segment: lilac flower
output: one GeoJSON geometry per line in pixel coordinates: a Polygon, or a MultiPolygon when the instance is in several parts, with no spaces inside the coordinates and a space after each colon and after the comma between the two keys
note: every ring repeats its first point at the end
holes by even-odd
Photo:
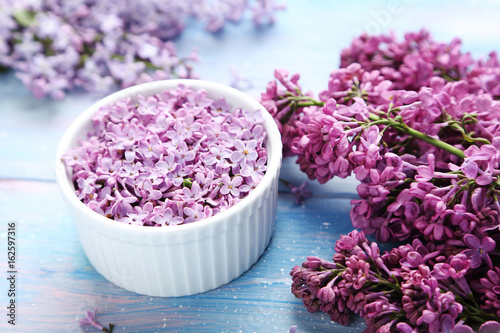
{"type": "Polygon", "coordinates": [[[481,309],[487,313],[491,313],[497,315],[495,316],[500,317],[500,269],[497,267],[493,267],[493,269],[488,270],[484,276],[473,282],[475,282],[473,286],[474,291],[480,295],[481,305],[481,309]]]}
{"type": "Polygon", "coordinates": [[[195,166],[191,165],[190,165],[183,167],[181,164],[177,163],[175,169],[167,174],[168,178],[171,182],[172,182],[174,186],[181,186],[183,183],[186,177],[190,175],[195,166]]]}
{"type": "Polygon", "coordinates": [[[483,324],[480,327],[478,331],[478,333],[495,333],[500,331],[500,323],[496,321],[488,321],[483,324]]]}
{"type": "Polygon", "coordinates": [[[255,183],[259,183],[267,169],[266,163],[267,159],[264,155],[264,157],[259,158],[254,164],[245,162],[245,164],[242,168],[240,172],[240,174],[244,177],[250,177],[255,183]]]}
{"type": "Polygon", "coordinates": [[[226,168],[230,165],[227,159],[231,157],[231,150],[230,150],[223,146],[217,146],[213,145],[209,147],[210,152],[205,158],[204,162],[208,165],[215,165],[222,168],[226,168]]]}
{"type": "Polygon", "coordinates": [[[180,216],[178,216],[174,215],[173,209],[171,207],[167,207],[164,211],[158,214],[155,214],[154,221],[157,225],[163,226],[168,225],[176,225],[180,224],[185,220],[180,216]]]}
{"type": "Polygon", "coordinates": [[[230,86],[241,91],[244,91],[252,88],[253,84],[251,80],[239,74],[236,69],[232,65],[230,68],[232,79],[230,85],[230,86]]]}
{"type": "Polygon", "coordinates": [[[295,202],[297,205],[301,205],[304,199],[312,196],[312,192],[308,189],[308,182],[304,181],[301,185],[297,187],[291,184],[288,184],[288,186],[291,190],[291,192],[294,197],[295,202]]]}
{"type": "Polygon", "coordinates": [[[236,139],[234,142],[235,151],[232,152],[230,157],[232,162],[239,163],[247,163],[247,162],[251,163],[257,160],[258,154],[256,150],[257,144],[257,140],[251,140],[245,143],[241,140],[236,139]]]}
{"type": "Polygon", "coordinates": [[[131,163],[127,161],[125,161],[122,166],[121,170],[119,171],[118,175],[124,179],[128,179],[132,180],[138,177],[140,173],[142,166],[141,162],[135,163],[131,163]]]}
{"type": "Polygon", "coordinates": [[[96,322],[95,318],[97,311],[97,307],[92,311],[86,311],[85,316],[85,318],[83,318],[79,319],[80,326],[81,325],[89,325],[96,328],[97,329],[104,332],[112,332],[114,325],[109,324],[109,329],[104,327],[96,322]]]}
{"type": "Polygon", "coordinates": [[[99,201],[94,199],[95,200],[90,200],[87,204],[88,207],[99,214],[104,216],[108,216],[109,207],[106,206],[108,202],[107,199],[103,199],[99,201]],[[106,208],[106,211],[102,208],[106,208]]]}
{"type": "Polygon", "coordinates": [[[182,189],[184,194],[183,199],[183,200],[187,202],[192,201],[197,201],[201,199],[203,195],[203,192],[202,192],[199,184],[195,181],[191,183],[191,187],[185,187],[182,189]]]}
{"type": "Polygon", "coordinates": [[[480,147],[472,146],[464,151],[465,159],[461,166],[458,169],[455,165],[451,165],[453,171],[460,169],[468,179],[474,179],[480,185],[489,185],[493,181],[492,172],[496,165],[498,168],[498,155],[497,148],[487,144],[480,147]]]}
{"type": "Polygon", "coordinates": [[[131,203],[135,203],[137,201],[137,197],[131,195],[128,191],[124,190],[120,193],[117,189],[113,194],[115,196],[108,195],[107,197],[111,204],[110,210],[113,215],[122,216],[126,215],[128,212],[133,210],[131,203]]]}
{"type": "Polygon", "coordinates": [[[142,158],[146,160],[151,159],[159,160],[163,154],[164,150],[162,146],[161,141],[157,135],[153,135],[148,138],[139,142],[136,152],[141,155],[142,158]]]}
{"type": "Polygon", "coordinates": [[[196,108],[200,111],[211,106],[214,102],[214,101],[207,97],[207,93],[205,90],[201,89],[202,90],[194,91],[189,91],[186,95],[187,102],[186,102],[184,106],[185,108],[189,108],[193,111],[192,114],[196,115],[197,113],[196,108]]]}
{"type": "MultiPolygon", "coordinates": [[[[131,101],[126,99],[126,100],[117,101],[114,105],[109,108],[108,113],[111,121],[116,124],[130,121],[134,114],[130,108],[130,103],[131,101]]],[[[105,116],[103,113],[98,111],[93,118],[97,124],[100,121],[99,116],[105,116]]]]}
{"type": "Polygon", "coordinates": [[[231,109],[231,105],[227,103],[227,101],[223,98],[219,98],[218,100],[211,104],[210,109],[212,115],[217,116],[229,112],[231,109]]]}
{"type": "MultiPolygon", "coordinates": [[[[500,227],[500,207],[498,190],[500,171],[500,127],[498,123],[500,112],[500,61],[494,52],[485,60],[474,61],[470,55],[461,51],[458,38],[446,43],[435,42],[426,30],[407,34],[402,41],[396,40],[395,34],[375,36],[362,35],[354,39],[352,45],[341,53],[341,68],[330,72],[328,86],[315,97],[312,93],[304,93],[299,83],[299,74],[291,75],[285,70],[277,70],[261,96],[261,102],[275,119],[282,136],[285,156],[297,156],[296,162],[309,179],[324,183],[335,177],[345,178],[353,173],[360,183],[357,188],[359,198],[351,201],[351,219],[353,226],[383,242],[411,239],[419,240],[380,255],[357,233],[342,237],[336,244],[333,260],[336,266],[327,269],[320,259],[310,260],[292,269],[292,293],[301,300],[309,312],[324,311],[335,321],[346,324],[350,312],[359,313],[364,319],[369,332],[472,332],[472,328],[492,319],[500,321],[500,274],[496,268],[496,241],[500,227]]],[[[245,176],[249,171],[242,166],[241,173],[245,176]]]]}
{"type": "Polygon", "coordinates": [[[96,170],[96,174],[99,180],[104,180],[109,186],[113,186],[116,184],[117,174],[120,169],[121,169],[122,163],[121,161],[114,161],[108,157],[98,158],[97,164],[98,166],[96,170]]]}
{"type": "Polygon", "coordinates": [[[176,128],[176,126],[183,126],[184,128],[183,132],[186,139],[189,140],[198,132],[201,130],[201,124],[195,121],[193,114],[189,113],[184,117],[182,122],[177,122],[174,128],[176,128]]]}
{"type": "Polygon", "coordinates": [[[122,82],[122,87],[127,87],[131,86],[138,80],[140,73],[144,72],[147,66],[142,62],[136,62],[132,54],[130,52],[124,56],[124,61],[112,61],[108,63],[110,74],[122,82]]]}
{"type": "Polygon", "coordinates": [[[155,164],[157,168],[163,175],[167,176],[171,173],[178,167],[179,163],[176,162],[176,160],[175,156],[173,152],[169,152],[163,157],[164,158],[155,164]]]}
{"type": "Polygon", "coordinates": [[[406,323],[402,322],[401,322],[396,325],[396,327],[400,333],[419,333],[420,331],[415,327],[413,327],[406,323]]]}
{"type": "Polygon", "coordinates": [[[186,215],[185,221],[183,222],[188,223],[204,219],[205,217],[205,212],[202,210],[204,209],[202,205],[194,203],[193,206],[189,207],[184,207],[184,212],[186,215]]]}
{"type": "Polygon", "coordinates": [[[149,200],[159,200],[163,197],[163,193],[159,190],[154,187],[154,184],[155,180],[151,181],[150,179],[146,179],[142,184],[142,190],[144,191],[141,196],[149,200]]]}
{"type": "Polygon", "coordinates": [[[466,255],[471,261],[471,268],[477,268],[481,265],[483,261],[488,265],[489,269],[493,268],[493,264],[488,252],[495,250],[496,246],[496,242],[490,237],[483,237],[480,241],[477,236],[470,234],[466,234],[464,237],[464,243],[470,248],[461,252],[466,255]]]}
{"type": "Polygon", "coordinates": [[[243,178],[239,176],[235,176],[235,177],[231,179],[227,174],[223,174],[221,178],[221,181],[222,185],[220,189],[220,193],[223,195],[231,194],[233,197],[239,196],[240,192],[239,186],[243,183],[243,178]]]}
{"type": "Polygon", "coordinates": [[[138,113],[142,115],[149,115],[153,116],[157,115],[160,110],[158,106],[158,101],[155,97],[151,96],[147,97],[147,98],[142,95],[138,97],[139,106],[137,109],[138,113]]]}
{"type": "MultiPolygon", "coordinates": [[[[365,131],[364,130],[360,139],[360,149],[359,154],[362,150],[364,153],[364,160],[363,165],[356,168],[356,176],[359,181],[365,179],[368,174],[369,170],[374,168],[378,160],[381,158],[379,153],[380,151],[379,143],[381,139],[378,126],[372,126],[365,131]],[[361,168],[365,169],[361,172],[361,168]]],[[[361,158],[358,155],[357,158],[361,158]]]]}
{"type": "Polygon", "coordinates": [[[136,121],[131,120],[130,125],[129,123],[117,125],[114,124],[109,127],[113,130],[106,134],[108,135],[115,145],[115,148],[120,150],[124,149],[128,149],[134,145],[138,141],[142,140],[145,136],[145,132],[144,128],[137,126],[136,121]]]}
{"type": "Polygon", "coordinates": [[[451,315],[447,314],[446,314],[441,317],[440,322],[441,331],[444,333],[473,333],[473,332],[472,328],[466,325],[463,325],[463,321],[456,323],[454,319],[451,315]]]}
{"type": "MultiPolygon", "coordinates": [[[[450,221],[452,225],[458,225],[463,232],[470,233],[475,227],[475,226],[479,220],[475,215],[467,210],[467,206],[461,204],[457,204],[453,207],[453,211],[450,214],[450,221]]],[[[464,196],[465,199],[468,196],[464,196]]]]}
{"type": "Polygon", "coordinates": [[[195,155],[195,151],[189,147],[188,147],[187,143],[183,141],[179,145],[177,150],[178,156],[179,154],[178,162],[182,164],[185,164],[194,160],[196,156],[195,155]]]}
{"type": "MultiPolygon", "coordinates": [[[[443,246],[437,251],[434,244],[425,245],[418,240],[387,252],[382,255],[376,244],[367,240],[363,232],[354,231],[348,235],[342,236],[336,243],[333,262],[310,256],[301,266],[295,266],[290,273],[292,277],[292,294],[301,299],[309,311],[323,311],[330,315],[332,320],[345,324],[349,312],[359,313],[364,319],[370,332],[381,330],[391,332],[395,330],[408,333],[419,332],[423,330],[431,332],[474,332],[465,321],[469,310],[488,318],[482,308],[490,310],[492,304],[487,308],[467,300],[472,291],[461,285],[470,267],[469,260],[462,254],[452,256],[444,263],[443,246]],[[398,265],[404,262],[412,265],[398,265]],[[447,267],[445,272],[443,264],[447,267]]],[[[482,278],[477,290],[482,293],[500,288],[500,275],[497,270],[488,272],[488,278],[482,278]]],[[[495,293],[489,293],[488,300],[494,300],[495,293]]]]}
{"type": "Polygon", "coordinates": [[[163,144],[168,148],[166,149],[176,149],[179,145],[180,143],[185,141],[187,136],[185,132],[184,133],[185,128],[177,119],[173,127],[166,131],[166,137],[170,140],[163,144]]]}
{"type": "Polygon", "coordinates": [[[83,199],[85,197],[90,197],[95,193],[96,189],[96,184],[97,176],[95,175],[91,175],[86,178],[79,178],[77,182],[80,190],[79,199],[83,199]]]}
{"type": "Polygon", "coordinates": [[[127,212],[126,216],[123,217],[118,221],[128,224],[141,226],[144,225],[144,222],[150,213],[151,212],[145,211],[143,211],[139,206],[135,206],[132,211],[127,212]]]}
{"type": "Polygon", "coordinates": [[[285,9],[286,6],[282,4],[276,4],[274,0],[258,0],[252,8],[252,19],[257,26],[261,26],[267,24],[271,25],[275,23],[275,19],[274,12],[276,11],[285,9]]]}
{"type": "Polygon", "coordinates": [[[258,182],[253,181],[251,177],[250,179],[245,179],[245,182],[241,184],[240,188],[239,186],[240,193],[249,193],[253,190],[255,189],[258,184],[258,182]]]}
{"type": "Polygon", "coordinates": [[[466,254],[458,254],[453,256],[448,259],[447,263],[437,263],[434,267],[434,271],[436,272],[436,276],[441,277],[445,277],[445,278],[449,277],[457,279],[464,277],[468,270],[471,266],[471,260],[467,258],[466,254]]]}
{"type": "MultiPolygon", "coordinates": [[[[259,0],[255,6],[245,1],[199,1],[156,3],[149,0],[137,2],[130,6],[121,7],[115,4],[103,4],[85,0],[78,7],[72,2],[52,2],[6,3],[2,12],[2,38],[0,42],[0,65],[13,68],[26,86],[38,97],[50,96],[59,99],[64,97],[67,91],[79,88],[83,88],[90,91],[109,90],[148,81],[172,78],[197,78],[192,66],[198,59],[195,51],[185,56],[178,55],[173,39],[183,31],[189,22],[200,21],[207,24],[205,29],[211,31],[220,30],[229,22],[242,21],[244,11],[253,11],[256,26],[274,19],[274,13],[282,8],[267,0],[263,1],[259,0]],[[17,13],[31,13],[23,16],[17,13]]],[[[140,112],[148,112],[142,107],[140,112]]]]}
{"type": "Polygon", "coordinates": [[[65,164],[72,167],[76,165],[81,164],[88,156],[88,152],[82,147],[78,148],[73,149],[62,157],[65,164]]]}
{"type": "Polygon", "coordinates": [[[203,124],[202,126],[202,130],[204,134],[207,138],[205,139],[207,145],[212,145],[219,141],[225,142],[227,141],[229,137],[228,132],[225,127],[226,127],[225,124],[220,124],[216,122],[212,123],[214,124],[203,124]]]}
{"type": "Polygon", "coordinates": [[[421,165],[417,167],[417,171],[418,175],[415,176],[415,180],[419,181],[420,182],[427,182],[431,180],[432,178],[436,177],[435,172],[435,156],[432,154],[427,155],[428,165],[421,165]]]}
{"type": "Polygon", "coordinates": [[[369,36],[365,34],[354,39],[351,47],[342,51],[341,62],[341,67],[345,67],[354,62],[358,62],[367,70],[377,69],[382,71],[386,77],[394,82],[397,89],[417,89],[422,86],[428,86],[430,80],[434,75],[433,68],[441,68],[436,74],[455,78],[465,74],[465,70],[471,63],[470,55],[461,53],[459,40],[455,38],[449,45],[435,42],[427,31],[423,30],[416,33],[407,33],[403,41],[396,41],[394,35],[369,36]]]}

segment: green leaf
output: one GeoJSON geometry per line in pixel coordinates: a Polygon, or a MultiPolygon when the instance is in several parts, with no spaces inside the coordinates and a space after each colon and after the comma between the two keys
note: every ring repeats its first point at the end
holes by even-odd
{"type": "Polygon", "coordinates": [[[23,27],[28,27],[35,22],[35,12],[26,10],[18,10],[20,11],[15,11],[13,14],[14,19],[23,27]]]}

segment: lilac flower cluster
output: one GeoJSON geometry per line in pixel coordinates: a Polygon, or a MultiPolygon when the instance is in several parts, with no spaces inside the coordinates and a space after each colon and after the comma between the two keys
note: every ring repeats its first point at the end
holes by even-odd
{"type": "Polygon", "coordinates": [[[429,86],[432,77],[439,76],[451,81],[457,81],[467,76],[468,67],[474,63],[470,53],[461,53],[461,42],[457,37],[447,44],[434,41],[428,31],[422,30],[414,33],[405,33],[403,41],[398,41],[394,34],[372,36],[364,34],[353,39],[351,46],[341,52],[340,66],[344,68],[353,63],[358,63],[367,71],[379,70],[384,77],[394,83],[394,89],[416,90],[424,86],[429,86]]]}
{"type": "Polygon", "coordinates": [[[472,233],[482,238],[499,226],[500,206],[498,202],[500,176],[500,125],[500,103],[488,92],[465,80],[447,82],[441,77],[432,77],[428,87],[423,87],[418,91],[394,89],[392,81],[386,80],[378,70],[368,72],[358,64],[353,64],[332,72],[327,90],[321,92],[319,101],[301,92],[297,74],[289,78],[286,71],[276,70],[275,76],[285,89],[278,89],[276,81],[272,81],[262,95],[262,102],[273,115],[280,127],[288,155],[295,155],[300,168],[311,178],[323,183],[336,176],[343,178],[354,174],[361,183],[358,187],[359,200],[354,200],[351,215],[354,226],[370,234],[375,233],[380,241],[396,240],[401,241],[415,236],[434,241],[444,241],[460,237],[465,233],[472,233]]]}
{"type": "Polygon", "coordinates": [[[127,224],[150,226],[170,226],[202,220],[227,209],[241,200],[256,187],[263,177],[267,167],[267,153],[264,143],[266,134],[262,125],[263,121],[259,110],[253,111],[234,109],[222,98],[215,101],[209,98],[204,90],[194,91],[182,85],[153,96],[139,96],[137,101],[128,98],[103,108],[93,116],[93,132],[76,147],[63,156],[63,162],[72,168],[77,197],[93,210],[105,216],[127,224]]]}
{"type": "MultiPolygon", "coordinates": [[[[354,175],[360,183],[357,188],[359,199],[352,200],[351,219],[353,225],[383,242],[416,239],[449,248],[449,254],[460,253],[471,262],[468,282],[488,271],[488,280],[472,291],[481,311],[496,313],[500,303],[497,298],[500,285],[495,267],[500,263],[499,243],[500,211],[500,105],[498,92],[500,64],[495,53],[490,53],[488,60],[473,60],[471,56],[460,51],[460,42],[456,40],[449,44],[435,43],[426,31],[406,34],[404,42],[397,42],[393,36],[362,36],[355,39],[351,47],[342,52],[341,68],[331,72],[327,88],[314,98],[312,93],[304,93],[298,82],[299,74],[290,76],[286,70],[275,70],[275,81],[270,82],[261,97],[263,104],[273,115],[281,130],[286,155],[297,156],[297,162],[309,178],[324,183],[335,177],[343,178],[354,175]]],[[[441,290],[457,295],[456,290],[446,285],[441,290]]],[[[453,315],[446,322],[459,319],[453,315]]]]}
{"type": "Polygon", "coordinates": [[[372,36],[364,34],[355,38],[350,46],[341,52],[340,67],[345,68],[354,63],[358,63],[366,71],[371,72],[375,71],[393,84],[392,89],[417,91],[421,88],[432,86],[433,78],[440,77],[448,82],[459,81],[466,81],[469,85],[470,92],[479,93],[486,92],[496,98],[500,96],[500,65],[496,52],[491,52],[486,60],[474,60],[471,54],[461,52],[461,40],[457,38],[446,44],[434,41],[428,31],[423,30],[414,33],[410,32],[405,34],[403,41],[398,41],[394,34],[372,36]]]}
{"type": "Polygon", "coordinates": [[[270,0],[226,0],[154,1],[150,0],[132,1],[96,1],[88,0],[64,1],[58,0],[36,1],[0,1],[0,67],[11,68],[36,97],[50,96],[56,99],[64,98],[66,92],[78,88],[90,91],[108,92],[116,86],[123,87],[144,82],[175,77],[180,78],[196,78],[192,64],[197,61],[196,51],[185,57],[178,56],[173,39],[183,31],[189,19],[202,22],[207,30],[213,32],[220,30],[229,22],[239,22],[245,11],[251,10],[256,25],[273,24],[275,12],[284,8],[270,0]]]}
{"type": "MultiPolygon", "coordinates": [[[[424,244],[417,239],[410,244],[400,246],[382,254],[376,243],[368,241],[363,232],[353,231],[348,236],[343,236],[336,242],[335,253],[331,261],[309,256],[302,266],[294,266],[290,274],[292,278],[292,292],[297,298],[301,298],[309,312],[321,311],[329,314],[331,319],[342,324],[348,324],[351,314],[357,314],[365,319],[367,326],[366,333],[385,332],[427,332],[431,333],[448,332],[472,333],[474,328],[479,326],[479,332],[500,332],[499,312],[487,311],[482,308],[473,296],[471,289],[475,283],[481,284],[488,280],[487,287],[479,287],[474,290],[479,297],[485,297],[490,292],[491,282],[488,278],[481,278],[472,270],[472,260],[462,253],[447,256],[447,249],[445,245],[424,244]]],[[[498,280],[498,270],[489,270],[487,275],[498,280]]]]}
{"type": "MultiPolygon", "coordinates": [[[[402,240],[422,234],[426,238],[439,241],[453,238],[454,233],[483,232],[498,225],[499,206],[493,195],[498,192],[500,133],[498,122],[500,103],[487,93],[471,93],[469,83],[462,81],[445,83],[440,77],[433,78],[431,87],[423,87],[419,92],[392,90],[390,81],[380,79],[378,72],[365,72],[357,63],[333,73],[332,77],[355,77],[344,85],[350,89],[341,95],[332,89],[322,92],[321,97],[330,96],[326,101],[315,101],[306,95],[299,96],[299,87],[275,94],[273,99],[267,99],[270,89],[262,95],[264,105],[276,118],[281,130],[288,155],[295,155],[302,171],[322,184],[335,176],[344,178],[354,173],[361,184],[358,188],[360,199],[353,202],[352,218],[354,226],[363,229],[368,233],[376,232],[379,240],[402,240]],[[465,222],[461,217],[465,213],[465,222]]],[[[288,77],[278,70],[276,75],[286,87],[288,77]]]]}

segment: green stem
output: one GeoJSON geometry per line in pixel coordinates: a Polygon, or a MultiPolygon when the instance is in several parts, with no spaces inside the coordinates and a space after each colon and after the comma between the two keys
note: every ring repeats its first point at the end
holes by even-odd
{"type": "Polygon", "coordinates": [[[467,319],[471,319],[479,323],[483,323],[489,320],[498,320],[497,316],[493,314],[488,314],[481,310],[474,297],[471,292],[465,299],[459,295],[455,295],[456,301],[463,305],[466,310],[469,314],[467,319]]]}
{"type": "Polygon", "coordinates": [[[447,143],[437,139],[431,137],[425,134],[410,127],[403,123],[390,118],[386,119],[381,118],[371,113],[369,119],[376,122],[380,124],[385,124],[394,128],[415,138],[431,144],[436,147],[444,150],[460,158],[465,158],[464,152],[458,148],[454,147],[447,143]]]}
{"type": "Polygon", "coordinates": [[[441,75],[442,78],[449,82],[455,82],[458,80],[447,73],[446,72],[442,72],[441,75]]]}
{"type": "Polygon", "coordinates": [[[318,106],[324,106],[324,104],[323,102],[315,101],[311,101],[307,102],[300,102],[296,104],[298,108],[299,107],[318,106]]]}
{"type": "MultiPolygon", "coordinates": [[[[391,127],[396,129],[401,132],[405,133],[415,138],[431,144],[436,147],[444,150],[460,158],[465,158],[464,152],[461,150],[447,143],[437,139],[431,137],[406,125],[391,118],[382,118],[374,114],[370,114],[369,119],[377,124],[383,124],[391,127]]],[[[307,102],[300,102],[296,103],[296,107],[317,106],[324,106],[324,102],[311,100],[307,102]]]]}

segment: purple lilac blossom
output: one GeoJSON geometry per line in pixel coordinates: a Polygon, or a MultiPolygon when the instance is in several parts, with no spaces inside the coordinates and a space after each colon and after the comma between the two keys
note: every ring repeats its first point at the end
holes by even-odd
{"type": "Polygon", "coordinates": [[[105,327],[104,327],[95,321],[95,317],[98,309],[97,310],[97,306],[93,311],[86,311],[85,316],[84,318],[79,319],[80,326],[81,325],[86,325],[91,326],[101,331],[106,332],[111,332],[113,328],[112,324],[109,325],[109,329],[105,327]]]}
{"type": "Polygon", "coordinates": [[[301,299],[308,310],[328,313],[333,321],[346,324],[351,313],[360,313],[369,328],[364,332],[466,332],[495,330],[500,317],[500,252],[498,247],[500,223],[500,65],[495,51],[486,59],[474,60],[470,54],[461,51],[459,39],[455,39],[448,44],[434,41],[428,32],[407,33],[400,42],[393,35],[359,36],[341,55],[341,68],[332,71],[326,88],[315,98],[312,92],[304,93],[299,83],[300,76],[281,69],[277,70],[261,96],[261,102],[274,117],[282,136],[285,156],[296,156],[296,162],[309,178],[323,184],[336,177],[344,178],[354,176],[360,183],[357,188],[359,198],[351,200],[351,225],[382,242],[410,242],[381,255],[358,231],[341,238],[337,244],[332,263],[312,257],[292,270],[292,293],[301,299]]]}
{"type": "Polygon", "coordinates": [[[239,202],[251,192],[263,178],[266,170],[267,152],[264,143],[266,136],[262,126],[263,119],[260,113],[231,108],[223,99],[212,101],[204,90],[192,90],[180,84],[176,89],[168,90],[153,96],[138,96],[137,101],[126,99],[100,109],[92,118],[93,129],[79,145],[63,156],[63,160],[72,170],[72,177],[78,198],[96,212],[126,224],[150,226],[168,226],[189,223],[211,217],[239,202]],[[230,131],[232,124],[243,127],[248,131],[230,131]],[[214,135],[213,130],[219,128],[222,135],[214,135]],[[215,116],[211,112],[214,107],[220,109],[215,116]],[[254,131],[259,132],[258,136],[247,136],[254,131]]]}
{"type": "MultiPolygon", "coordinates": [[[[430,71],[434,75],[424,82],[410,84],[418,91],[398,85],[393,76],[384,76],[384,72],[376,65],[370,66],[373,57],[367,57],[366,63],[345,63],[345,67],[331,72],[327,90],[320,92],[319,99],[314,99],[311,93],[303,93],[298,81],[299,74],[291,75],[285,70],[275,70],[276,81],[271,81],[261,96],[261,102],[274,117],[280,129],[284,146],[284,155],[297,156],[296,162],[309,178],[324,183],[335,177],[344,178],[353,175],[361,182],[357,189],[360,198],[352,201],[351,218],[354,227],[359,228],[385,242],[392,240],[401,241],[414,237],[422,237],[428,241],[443,242],[460,238],[470,233],[482,239],[499,227],[500,205],[498,201],[500,180],[500,101],[486,89],[480,88],[476,81],[467,78],[472,72],[478,80],[498,64],[493,54],[488,61],[472,61],[470,55],[461,53],[458,42],[454,41],[449,45],[434,42],[426,32],[408,34],[403,46],[394,45],[393,38],[380,37],[372,46],[389,42],[389,49],[398,50],[398,57],[404,58],[404,54],[418,55],[420,51],[414,44],[419,43],[432,50],[440,61],[446,58],[455,59],[445,63],[451,68],[430,71]],[[474,66],[487,69],[475,71],[474,66]],[[450,76],[457,77],[448,83],[450,76]]],[[[422,51],[423,62],[429,63],[428,54],[422,51]]],[[[361,57],[358,53],[369,52],[356,49],[356,57],[361,57]]],[[[488,256],[481,253],[481,257],[488,263],[488,256]]],[[[474,255],[474,266],[479,257],[474,255]]]]}
{"type": "Polygon", "coordinates": [[[198,61],[196,50],[185,56],[178,55],[173,39],[181,34],[191,19],[204,23],[206,31],[217,32],[229,23],[236,23],[242,20],[243,13],[250,11],[256,26],[271,25],[275,22],[275,13],[284,8],[273,0],[173,0],[160,2],[151,0],[131,1],[102,1],[84,0],[66,1],[58,0],[36,1],[20,0],[2,2],[0,16],[0,66],[13,69],[18,77],[31,91],[35,97],[49,96],[55,99],[63,99],[67,92],[78,88],[90,91],[108,92],[118,87],[122,88],[149,81],[173,78],[197,78],[192,65],[198,61]]]}
{"type": "MultiPolygon", "coordinates": [[[[292,277],[292,293],[302,300],[308,311],[312,312],[321,311],[330,315],[331,320],[347,325],[352,314],[358,314],[365,319],[367,326],[366,333],[384,332],[470,332],[475,332],[466,321],[472,312],[481,325],[478,332],[498,329],[498,314],[492,314],[490,309],[473,298],[465,277],[479,278],[471,267],[469,258],[462,254],[446,257],[447,246],[424,245],[416,239],[412,244],[403,245],[381,254],[376,243],[368,241],[363,232],[355,231],[343,236],[336,243],[332,262],[315,257],[310,257],[300,266],[295,266],[290,273],[292,277]]],[[[496,272],[489,274],[490,279],[480,279],[484,289],[499,288],[498,268],[496,272]]]]}
{"type": "Polygon", "coordinates": [[[353,63],[358,63],[367,71],[377,70],[386,78],[394,83],[396,89],[417,90],[421,87],[430,85],[430,80],[435,76],[442,76],[449,80],[457,80],[465,76],[468,66],[472,64],[473,60],[470,54],[460,52],[461,42],[457,37],[447,44],[434,41],[428,31],[423,30],[406,33],[402,41],[397,40],[395,34],[372,36],[364,34],[353,39],[351,46],[341,51],[341,67],[347,67],[353,63]]]}
{"type": "Polygon", "coordinates": [[[308,182],[304,181],[301,185],[297,187],[290,183],[288,186],[290,188],[291,192],[294,197],[295,202],[297,205],[301,205],[304,199],[312,196],[312,192],[311,191],[308,187],[308,182]]]}

